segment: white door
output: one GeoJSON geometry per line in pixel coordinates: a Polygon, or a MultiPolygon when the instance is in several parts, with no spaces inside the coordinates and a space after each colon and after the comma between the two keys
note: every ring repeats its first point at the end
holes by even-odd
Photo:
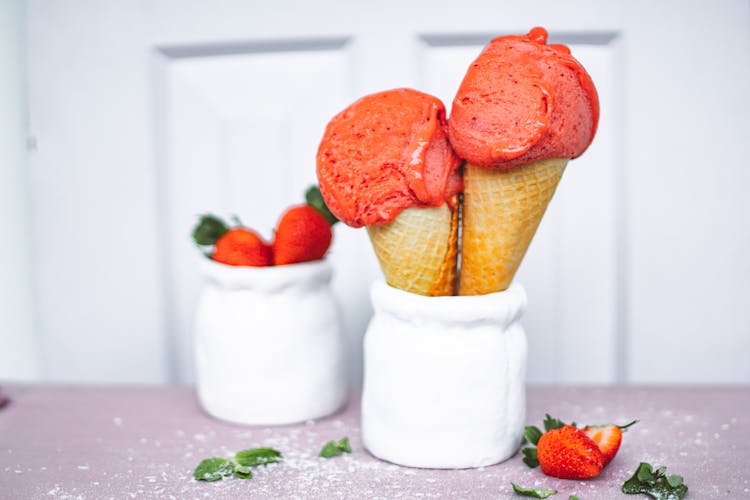
{"type": "MultiPolygon", "coordinates": [[[[525,322],[530,344],[530,382],[687,381],[749,381],[750,319],[745,297],[750,296],[750,233],[744,214],[750,213],[750,203],[741,190],[750,183],[746,89],[750,88],[747,2],[731,1],[714,8],[703,2],[613,2],[579,1],[536,4],[490,1],[377,2],[359,6],[354,2],[129,1],[115,2],[30,0],[27,11],[27,50],[36,277],[45,374],[49,380],[155,382],[192,380],[190,321],[200,285],[197,263],[201,257],[188,238],[198,213],[235,214],[268,237],[282,208],[300,201],[305,188],[314,181],[315,149],[328,119],[363,93],[409,85],[440,96],[448,106],[467,65],[491,37],[544,25],[550,32],[550,41],[566,43],[587,68],[599,88],[602,116],[597,137],[586,155],[570,164],[518,275],[530,297],[525,322]]],[[[330,258],[335,268],[334,286],[350,342],[351,380],[360,382],[362,336],[371,312],[366,288],[380,273],[364,231],[337,226],[330,258]]]]}

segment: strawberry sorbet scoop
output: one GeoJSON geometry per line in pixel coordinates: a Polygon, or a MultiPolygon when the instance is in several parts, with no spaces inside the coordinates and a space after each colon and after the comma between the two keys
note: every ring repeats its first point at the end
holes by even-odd
{"type": "Polygon", "coordinates": [[[464,171],[464,201],[462,229],[462,256],[459,292],[462,296],[502,291],[508,287],[525,253],[569,159],[579,157],[591,143],[597,127],[599,112],[598,98],[591,78],[564,45],[547,45],[547,31],[537,26],[524,36],[504,36],[492,40],[469,68],[454,99],[449,124],[450,141],[457,154],[466,160],[464,171]]]}
{"type": "Polygon", "coordinates": [[[346,224],[355,227],[366,226],[387,281],[391,286],[423,295],[452,295],[454,287],[457,247],[457,193],[463,188],[458,168],[461,162],[450,147],[444,106],[438,98],[415,90],[400,88],[365,96],[334,117],[327,126],[317,154],[317,173],[322,194],[332,213],[346,224]]]}

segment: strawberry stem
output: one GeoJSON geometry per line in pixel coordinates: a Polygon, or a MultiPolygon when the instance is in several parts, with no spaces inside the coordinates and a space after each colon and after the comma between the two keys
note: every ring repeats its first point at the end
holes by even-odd
{"type": "Polygon", "coordinates": [[[617,426],[619,427],[621,431],[627,431],[628,428],[634,425],[640,421],[636,420],[633,420],[633,421],[627,424],[622,426],[617,426]]]}
{"type": "Polygon", "coordinates": [[[305,197],[307,204],[311,206],[321,213],[331,226],[339,221],[330,211],[326,205],[318,186],[313,185],[305,192],[305,197]]]}
{"type": "Polygon", "coordinates": [[[244,227],[244,226],[240,218],[235,214],[231,216],[230,219],[236,227],[244,227]]]}

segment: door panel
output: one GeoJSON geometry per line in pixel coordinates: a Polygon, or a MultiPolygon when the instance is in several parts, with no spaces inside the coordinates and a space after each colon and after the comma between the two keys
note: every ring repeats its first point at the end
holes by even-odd
{"type": "MultiPolygon", "coordinates": [[[[741,190],[749,181],[745,90],[750,87],[747,2],[733,1],[713,11],[700,2],[664,2],[658,9],[644,2],[551,2],[529,5],[506,2],[431,2],[429,10],[389,0],[369,7],[325,0],[308,5],[282,1],[257,6],[244,2],[129,1],[106,5],[84,0],[31,0],[27,8],[30,155],[37,290],[45,376],[52,380],[151,382],[191,380],[190,325],[201,278],[196,265],[201,257],[188,238],[198,213],[235,214],[268,237],[283,207],[298,202],[314,175],[315,149],[328,119],[362,94],[398,86],[414,86],[440,96],[448,106],[468,63],[492,35],[522,32],[539,23],[549,28],[552,41],[566,43],[590,71],[599,91],[603,111],[597,137],[586,155],[570,163],[518,275],[530,296],[524,321],[531,345],[529,379],[534,382],[679,381],[750,381],[744,357],[748,351],[750,312],[742,300],[750,294],[750,235],[743,214],[750,212],[750,203],[741,190]],[[663,365],[656,362],[671,348],[683,362],[663,365]],[[707,344],[704,332],[711,330],[719,341],[707,344]],[[695,55],[706,71],[695,72],[695,55]]],[[[337,225],[330,258],[335,268],[334,288],[349,338],[352,382],[361,381],[361,337],[371,313],[367,287],[380,273],[365,232],[337,225]]]]}

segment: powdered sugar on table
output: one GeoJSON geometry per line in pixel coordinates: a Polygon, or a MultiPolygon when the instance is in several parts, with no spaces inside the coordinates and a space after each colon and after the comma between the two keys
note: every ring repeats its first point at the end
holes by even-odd
{"type": "Polygon", "coordinates": [[[540,425],[545,413],[580,424],[641,421],[625,435],[620,453],[598,478],[585,481],[565,481],[544,476],[539,469],[529,469],[518,455],[499,465],[463,470],[431,470],[400,467],[374,458],[362,447],[359,419],[359,394],[353,394],[347,409],[329,418],[282,427],[247,427],[219,422],[202,413],[191,388],[97,388],[4,386],[13,403],[0,411],[0,499],[213,498],[313,498],[512,498],[511,484],[558,489],[560,499],[576,493],[580,498],[623,498],[620,487],[642,461],[668,466],[669,472],[683,475],[693,498],[750,498],[750,476],[746,471],[750,450],[745,441],[750,432],[750,387],[704,388],[528,388],[528,424],[540,425]],[[229,478],[211,484],[192,479],[193,470],[204,457],[231,457],[236,451],[266,445],[283,452],[284,462],[254,469],[253,480],[229,478]],[[325,442],[345,437],[350,439],[353,453],[329,459],[317,456],[325,442]]]}

